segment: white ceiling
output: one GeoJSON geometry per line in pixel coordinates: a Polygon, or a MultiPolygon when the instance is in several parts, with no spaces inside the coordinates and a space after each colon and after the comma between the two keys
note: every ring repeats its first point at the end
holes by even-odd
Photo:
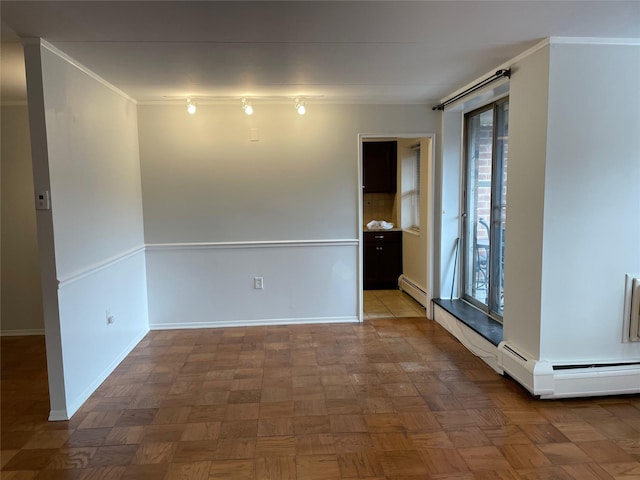
{"type": "MultiPolygon", "coordinates": [[[[1,1],[2,42],[16,41],[18,37],[42,37],[140,102],[162,101],[174,97],[284,97],[315,97],[317,101],[344,102],[433,102],[482,75],[549,36],[640,38],[640,1],[350,1],[221,2],[203,1],[1,1]]],[[[18,44],[2,50],[2,95],[4,101],[24,98],[24,77],[18,44]]]]}

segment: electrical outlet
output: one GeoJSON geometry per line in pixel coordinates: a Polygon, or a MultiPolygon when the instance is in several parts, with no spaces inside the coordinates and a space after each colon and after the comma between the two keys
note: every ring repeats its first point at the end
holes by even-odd
{"type": "Polygon", "coordinates": [[[256,276],[255,278],[254,276],[254,289],[263,289],[264,287],[264,278],[260,276],[256,276]]]}

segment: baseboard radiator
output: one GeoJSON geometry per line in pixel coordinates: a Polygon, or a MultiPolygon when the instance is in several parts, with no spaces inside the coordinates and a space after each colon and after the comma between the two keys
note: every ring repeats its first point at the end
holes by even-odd
{"type": "Polygon", "coordinates": [[[398,286],[400,290],[408,294],[424,307],[426,308],[430,301],[429,297],[425,289],[410,279],[410,278],[403,274],[399,277],[398,282],[398,286]]]}
{"type": "Polygon", "coordinates": [[[532,394],[544,399],[640,393],[640,362],[629,362],[594,364],[554,365],[549,362],[532,359],[516,347],[503,342],[498,347],[498,362],[506,373],[520,383],[532,394]]]}
{"type": "Polygon", "coordinates": [[[625,282],[625,302],[624,309],[623,338],[623,342],[640,342],[640,274],[638,275],[626,275],[625,282]]]}

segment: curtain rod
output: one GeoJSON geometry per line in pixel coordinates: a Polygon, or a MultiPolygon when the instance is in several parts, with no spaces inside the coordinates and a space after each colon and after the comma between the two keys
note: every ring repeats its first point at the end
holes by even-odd
{"type": "Polygon", "coordinates": [[[432,110],[444,111],[445,107],[468,95],[489,84],[503,77],[510,78],[511,74],[511,68],[507,69],[502,69],[498,70],[495,74],[465,90],[451,98],[446,100],[442,103],[432,107],[432,110]]]}

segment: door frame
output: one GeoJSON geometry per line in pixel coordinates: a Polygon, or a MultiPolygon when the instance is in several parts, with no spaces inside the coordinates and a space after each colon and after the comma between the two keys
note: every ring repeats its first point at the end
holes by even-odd
{"type": "MultiPolygon", "coordinates": [[[[381,140],[416,139],[430,139],[429,155],[421,156],[427,162],[426,168],[422,169],[423,163],[421,163],[421,172],[427,173],[427,218],[425,228],[427,228],[427,263],[426,268],[428,285],[425,285],[428,303],[430,303],[433,297],[434,259],[434,243],[435,235],[434,229],[435,169],[436,133],[400,133],[378,134],[368,134],[358,133],[357,138],[357,155],[358,161],[357,184],[357,194],[358,216],[357,220],[358,244],[358,319],[361,324],[364,320],[364,291],[363,287],[364,261],[364,235],[363,212],[363,169],[362,146],[363,141],[372,139],[381,140]]],[[[430,308],[426,306],[427,318],[430,308]]],[[[397,167],[400,168],[400,160],[397,167]]],[[[403,244],[404,242],[404,230],[403,232],[403,244]]]]}

